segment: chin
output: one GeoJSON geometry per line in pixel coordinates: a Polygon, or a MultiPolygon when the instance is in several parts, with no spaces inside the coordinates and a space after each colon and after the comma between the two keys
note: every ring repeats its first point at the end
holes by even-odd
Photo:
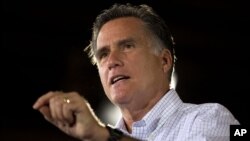
{"type": "Polygon", "coordinates": [[[118,104],[124,104],[128,103],[129,99],[127,94],[123,93],[115,93],[111,96],[112,98],[113,103],[118,104]]]}

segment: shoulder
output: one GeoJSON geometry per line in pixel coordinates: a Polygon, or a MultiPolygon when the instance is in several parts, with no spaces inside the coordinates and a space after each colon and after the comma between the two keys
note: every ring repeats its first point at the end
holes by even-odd
{"type": "Polygon", "coordinates": [[[204,103],[206,104],[201,104],[194,106],[192,110],[197,112],[197,119],[201,121],[214,120],[218,121],[219,122],[234,122],[235,118],[231,112],[224,106],[218,103],[204,103]]]}
{"type": "Polygon", "coordinates": [[[229,133],[230,125],[236,124],[240,124],[239,123],[235,118],[231,112],[224,106],[218,103],[204,103],[206,104],[201,104],[189,106],[186,106],[189,108],[186,108],[185,113],[186,113],[189,120],[188,122],[190,126],[190,132],[195,134],[199,133],[205,136],[229,136],[229,133]]]}
{"type": "Polygon", "coordinates": [[[165,125],[158,129],[162,132],[163,136],[158,138],[166,138],[172,140],[181,140],[179,141],[186,140],[190,141],[193,140],[228,140],[230,132],[230,125],[235,124],[240,124],[234,117],[232,113],[224,106],[218,103],[211,103],[197,104],[183,103],[174,114],[170,117],[165,119],[165,125]]]}
{"type": "Polygon", "coordinates": [[[223,123],[238,124],[238,122],[233,115],[224,105],[217,103],[205,103],[203,104],[184,104],[182,109],[184,113],[188,116],[193,116],[195,121],[198,122],[206,122],[211,121],[221,123],[223,123]]]}

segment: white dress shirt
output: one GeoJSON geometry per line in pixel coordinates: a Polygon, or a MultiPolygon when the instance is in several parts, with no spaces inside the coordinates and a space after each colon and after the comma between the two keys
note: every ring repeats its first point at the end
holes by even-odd
{"type": "Polygon", "coordinates": [[[175,90],[171,88],[171,90],[167,92],[161,100],[144,116],[142,120],[133,123],[132,128],[131,134],[127,132],[126,127],[122,118],[118,121],[115,127],[119,129],[128,135],[140,140],[153,141],[229,141],[230,125],[239,124],[239,123],[234,117],[229,110],[222,105],[217,103],[193,104],[187,103],[183,103],[175,90]]]}

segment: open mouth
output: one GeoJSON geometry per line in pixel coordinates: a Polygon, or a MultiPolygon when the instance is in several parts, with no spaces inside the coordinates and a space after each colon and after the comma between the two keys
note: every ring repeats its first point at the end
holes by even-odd
{"type": "Polygon", "coordinates": [[[119,81],[128,79],[131,77],[123,75],[122,75],[118,75],[111,78],[111,85],[112,85],[119,81]]]}

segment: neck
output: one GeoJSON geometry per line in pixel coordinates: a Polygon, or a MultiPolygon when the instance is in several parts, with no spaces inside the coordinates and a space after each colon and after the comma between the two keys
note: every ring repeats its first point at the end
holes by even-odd
{"type": "Polygon", "coordinates": [[[135,105],[131,105],[121,106],[120,107],[125,124],[128,132],[131,133],[132,129],[132,125],[133,123],[142,119],[156,104],[166,93],[169,89],[168,89],[160,94],[156,95],[150,99],[146,102],[143,103],[142,101],[139,103],[135,103],[135,105]]]}

